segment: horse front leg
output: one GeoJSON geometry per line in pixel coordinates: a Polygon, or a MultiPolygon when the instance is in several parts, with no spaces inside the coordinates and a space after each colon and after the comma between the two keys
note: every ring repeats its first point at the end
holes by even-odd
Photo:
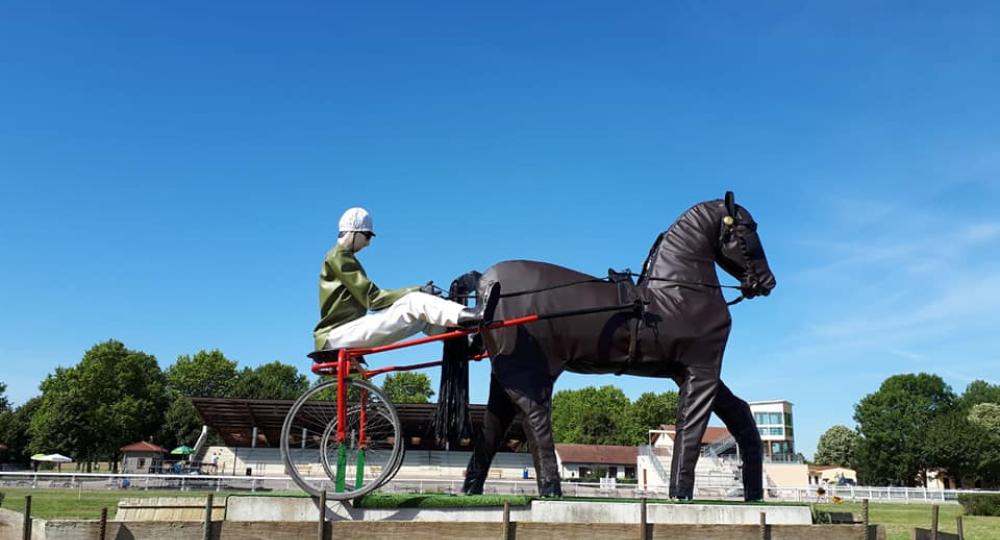
{"type": "Polygon", "coordinates": [[[477,436],[467,469],[462,493],[469,494],[482,494],[491,463],[516,413],[516,409],[506,392],[493,375],[491,375],[490,389],[487,407],[482,431],[477,436]]]}
{"type": "Polygon", "coordinates": [[[680,386],[677,417],[671,466],[669,493],[671,498],[684,499],[692,499],[694,495],[695,470],[700,453],[701,440],[707,427],[713,407],[714,400],[719,383],[719,371],[717,363],[715,367],[687,366],[677,382],[680,386]]]}
{"type": "Polygon", "coordinates": [[[724,383],[720,382],[714,402],[713,411],[724,423],[736,441],[739,449],[742,462],[742,472],[744,491],[744,497],[746,501],[755,501],[763,499],[762,467],[763,459],[763,446],[756,424],[749,406],[746,402],[734,395],[724,383]]]}

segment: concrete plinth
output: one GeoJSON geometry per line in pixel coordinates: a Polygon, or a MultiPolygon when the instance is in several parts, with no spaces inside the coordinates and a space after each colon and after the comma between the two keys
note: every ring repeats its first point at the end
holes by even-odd
{"type": "MultiPolygon", "coordinates": [[[[647,504],[647,522],[658,524],[754,525],[759,523],[761,511],[766,513],[767,523],[775,525],[810,525],[812,521],[810,509],[804,506],[675,504],[647,504]]],[[[511,509],[510,520],[523,522],[636,524],[640,522],[640,503],[628,503],[579,501],[557,501],[535,500],[527,507],[515,507],[511,509]]],[[[332,500],[327,507],[327,518],[332,521],[412,521],[501,522],[503,517],[501,508],[431,508],[357,509],[332,500]]],[[[316,521],[319,516],[318,503],[309,498],[232,496],[228,500],[226,521],[316,521]]]]}

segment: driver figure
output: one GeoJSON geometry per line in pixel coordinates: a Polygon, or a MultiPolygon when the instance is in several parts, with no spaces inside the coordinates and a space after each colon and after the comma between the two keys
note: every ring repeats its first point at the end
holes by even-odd
{"type": "Polygon", "coordinates": [[[481,302],[474,310],[435,295],[436,287],[430,282],[422,287],[411,287],[389,290],[379,289],[367,276],[355,255],[368,246],[374,234],[372,218],[364,208],[350,208],[341,216],[337,243],[326,255],[319,279],[320,320],[314,330],[316,350],[371,347],[390,344],[421,332],[431,335],[442,332],[449,327],[472,327],[490,322],[500,295],[500,284],[495,282],[488,284],[481,302]]]}

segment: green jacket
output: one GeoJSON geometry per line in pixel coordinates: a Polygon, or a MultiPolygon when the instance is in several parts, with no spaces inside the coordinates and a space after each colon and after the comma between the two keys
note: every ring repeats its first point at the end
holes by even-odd
{"type": "Polygon", "coordinates": [[[337,245],[327,253],[320,276],[319,293],[321,319],[314,329],[315,346],[317,351],[322,348],[331,329],[364,316],[370,310],[379,310],[388,307],[407,293],[418,291],[420,287],[412,287],[390,290],[382,290],[370,281],[355,255],[337,245]]]}

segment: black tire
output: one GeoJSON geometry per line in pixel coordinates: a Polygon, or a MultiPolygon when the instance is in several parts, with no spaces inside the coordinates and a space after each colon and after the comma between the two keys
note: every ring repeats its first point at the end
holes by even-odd
{"type": "Polygon", "coordinates": [[[301,489],[318,498],[324,489],[329,500],[346,500],[362,496],[374,490],[392,478],[402,462],[403,440],[401,425],[396,410],[378,387],[366,381],[348,378],[345,382],[347,392],[345,486],[343,491],[336,491],[336,466],[339,447],[335,436],[337,429],[336,380],[325,381],[311,388],[293,404],[286,417],[281,431],[281,452],[286,472],[301,489]],[[367,440],[364,448],[358,447],[359,417],[362,407],[360,396],[367,392],[365,403],[367,440]],[[357,486],[357,463],[363,449],[365,459],[361,484],[357,486]]]}

